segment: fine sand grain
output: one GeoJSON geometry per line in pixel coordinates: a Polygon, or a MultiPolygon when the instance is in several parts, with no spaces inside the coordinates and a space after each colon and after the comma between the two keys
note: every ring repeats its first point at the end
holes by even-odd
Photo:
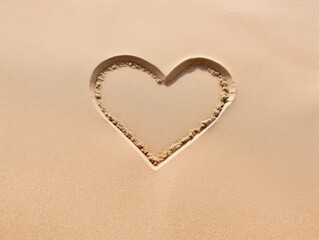
{"type": "Polygon", "coordinates": [[[319,240],[319,80],[319,0],[264,1],[230,0],[58,0],[0,0],[0,240],[226,240],[319,240]],[[125,134],[136,138],[137,145],[145,146],[150,156],[157,157],[176,143],[178,150],[156,166],[150,160],[125,134]],[[221,85],[217,72],[226,79],[227,86],[233,79],[236,84],[236,99],[230,88],[227,103],[220,102],[221,85]],[[182,62],[197,58],[212,59],[214,64],[207,64],[218,77],[208,72],[204,61],[190,72],[182,62]],[[214,111],[219,103],[223,110],[215,113],[221,119],[215,119],[214,111]],[[187,139],[192,129],[197,133],[191,141],[187,139]],[[186,137],[184,146],[178,143],[186,137]],[[109,71],[111,66],[119,69],[109,71]],[[231,106],[222,112],[231,101],[231,106]]]}

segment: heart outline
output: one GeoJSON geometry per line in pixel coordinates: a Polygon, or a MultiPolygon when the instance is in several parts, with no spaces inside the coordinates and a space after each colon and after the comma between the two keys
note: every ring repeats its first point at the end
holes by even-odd
{"type": "MultiPolygon", "coordinates": [[[[90,79],[90,83],[91,97],[95,106],[106,121],[138,152],[150,167],[154,170],[158,170],[166,164],[178,154],[195,141],[216,123],[226,109],[234,100],[236,91],[234,83],[230,74],[227,69],[220,64],[208,58],[202,57],[197,57],[189,58],[181,62],[166,75],[157,67],[144,59],[130,55],[119,55],[107,59],[101,62],[94,70],[90,79]],[[226,83],[226,87],[221,85],[222,89],[227,88],[228,92],[220,91],[228,96],[221,101],[222,105],[221,107],[217,107],[218,112],[217,116],[213,115],[201,122],[201,126],[199,131],[195,129],[191,130],[187,137],[193,136],[185,142],[184,138],[178,140],[176,144],[178,148],[173,148],[168,157],[163,158],[159,161],[153,161],[159,156],[163,154],[166,150],[162,153],[155,155],[146,155],[147,151],[145,146],[141,145],[134,135],[134,134],[126,132],[126,127],[117,120],[108,112],[104,106],[100,92],[104,79],[102,79],[101,74],[103,75],[105,71],[112,71],[125,66],[134,66],[139,70],[145,70],[155,79],[158,84],[169,86],[179,79],[188,69],[196,67],[203,67],[215,77],[219,78],[220,82],[226,83]],[[202,126],[206,120],[206,125],[202,126]],[[98,90],[97,86],[101,86],[98,90]],[[211,121],[207,122],[209,118],[211,121]]],[[[167,150],[170,150],[174,144],[167,150]]]]}

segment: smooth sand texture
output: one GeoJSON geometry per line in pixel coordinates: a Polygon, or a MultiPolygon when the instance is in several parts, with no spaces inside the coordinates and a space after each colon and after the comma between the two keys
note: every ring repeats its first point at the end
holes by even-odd
{"type": "Polygon", "coordinates": [[[318,1],[209,1],[138,1],[1,1],[0,6],[0,213],[0,240],[69,239],[184,239],[237,239],[276,239],[314,240],[319,238],[319,153],[318,146],[319,32],[318,1]],[[88,84],[93,70],[103,59],[122,54],[138,56],[151,62],[166,74],[180,62],[190,57],[203,56],[216,60],[228,69],[236,83],[237,91],[236,100],[213,127],[156,173],[147,166],[140,156],[97,112],[92,103],[88,84]]]}

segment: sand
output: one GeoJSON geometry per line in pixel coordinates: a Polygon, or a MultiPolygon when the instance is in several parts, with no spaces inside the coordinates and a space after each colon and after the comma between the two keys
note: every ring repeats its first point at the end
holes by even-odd
{"type": "MultiPolygon", "coordinates": [[[[319,36],[318,1],[243,1],[207,1],[145,1],[32,1],[1,1],[0,10],[0,240],[69,239],[158,239],[163,240],[180,239],[187,240],[200,239],[317,240],[319,235],[319,179],[318,118],[319,36]],[[102,115],[92,101],[92,90],[89,86],[94,69],[102,62],[112,57],[122,55],[136,56],[155,66],[166,76],[183,61],[198,57],[210,59],[226,68],[236,85],[236,97],[217,122],[187,147],[157,171],[152,170],[141,155],[102,115]]],[[[220,87],[217,80],[205,71],[198,70],[185,74],[168,87],[143,72],[128,68],[112,71],[104,80],[101,95],[109,110],[156,152],[160,152],[182,137],[209,115],[218,102],[220,87]],[[119,96],[117,89],[129,81],[135,82],[119,96]],[[154,130],[153,119],[162,125],[154,130]],[[165,101],[157,103],[156,96],[162,96],[165,101]],[[169,96],[176,96],[171,105],[169,96]],[[154,105],[162,107],[155,112],[154,105]],[[122,78],[129,75],[133,78],[122,78]]]]}

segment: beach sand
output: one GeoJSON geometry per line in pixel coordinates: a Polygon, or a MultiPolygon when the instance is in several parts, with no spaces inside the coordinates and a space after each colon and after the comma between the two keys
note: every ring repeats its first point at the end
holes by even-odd
{"type": "MultiPolygon", "coordinates": [[[[278,239],[315,240],[319,238],[319,150],[318,146],[319,90],[319,22],[317,1],[210,1],[206,0],[194,1],[0,1],[0,236],[0,240],[69,239],[168,239],[222,239],[278,239]],[[106,59],[122,55],[137,56],[156,66],[166,76],[184,60],[199,57],[208,58],[222,65],[230,74],[236,85],[236,98],[214,125],[156,172],[152,169],[134,147],[108,123],[92,100],[92,89],[89,85],[95,68],[106,59]]],[[[160,152],[176,141],[207,116],[218,101],[220,88],[212,75],[198,70],[184,75],[168,87],[159,84],[151,77],[129,68],[112,72],[103,84],[102,97],[112,113],[119,118],[155,152],[160,152]]]]}

